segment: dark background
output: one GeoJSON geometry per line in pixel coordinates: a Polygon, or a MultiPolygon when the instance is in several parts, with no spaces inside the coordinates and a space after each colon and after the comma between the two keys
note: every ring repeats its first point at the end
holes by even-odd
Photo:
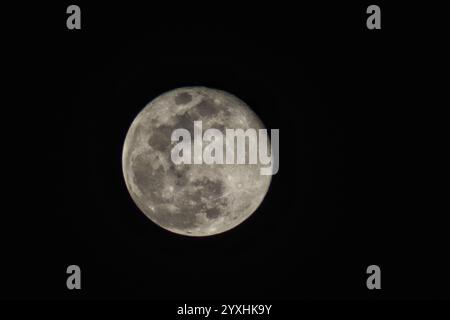
{"type": "Polygon", "coordinates": [[[396,19],[404,13],[400,8],[382,6],[382,30],[366,29],[366,8],[370,3],[332,5],[321,2],[293,7],[210,5],[202,7],[142,5],[123,3],[96,6],[82,2],[82,30],[67,30],[65,11],[70,2],[41,8],[40,25],[31,31],[20,57],[27,76],[24,81],[33,88],[22,95],[24,100],[32,96],[35,103],[23,103],[27,133],[11,131],[27,146],[27,156],[18,158],[27,179],[26,197],[18,197],[11,215],[20,220],[18,226],[6,231],[8,247],[3,264],[5,278],[0,292],[2,298],[51,299],[129,298],[187,301],[191,299],[392,299],[449,297],[444,283],[445,254],[438,246],[440,233],[426,210],[416,215],[422,208],[421,198],[410,192],[418,174],[411,174],[410,161],[404,155],[413,134],[405,128],[411,103],[406,104],[401,93],[411,92],[410,45],[411,30],[396,19]],[[167,232],[146,218],[133,203],[122,178],[121,153],[125,135],[132,120],[147,103],[160,94],[177,87],[199,85],[227,90],[247,103],[269,128],[280,128],[280,168],[262,205],[248,220],[229,232],[206,238],[190,238],[167,232]],[[66,267],[72,264],[80,265],[82,272],[82,291],[66,289],[66,267]],[[372,264],[380,265],[382,273],[382,291],[366,289],[366,267],[372,264]]]}

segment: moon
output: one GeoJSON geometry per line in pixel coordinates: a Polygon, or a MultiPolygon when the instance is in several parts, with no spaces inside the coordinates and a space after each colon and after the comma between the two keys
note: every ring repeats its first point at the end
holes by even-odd
{"type": "MultiPolygon", "coordinates": [[[[208,236],[221,233],[231,229],[242,223],[259,207],[269,188],[272,176],[260,174],[261,163],[254,164],[174,164],[171,159],[171,150],[176,143],[171,141],[171,133],[178,128],[185,128],[193,135],[194,121],[202,120],[203,132],[211,127],[220,130],[225,138],[225,129],[265,129],[263,123],[247,104],[235,96],[224,91],[205,87],[181,87],[162,94],[145,106],[132,122],[125,139],[122,156],[122,166],[125,182],[132,199],[140,210],[151,220],[162,228],[178,234],[190,236],[208,236]]],[[[204,142],[203,149],[208,144],[204,142]]]]}

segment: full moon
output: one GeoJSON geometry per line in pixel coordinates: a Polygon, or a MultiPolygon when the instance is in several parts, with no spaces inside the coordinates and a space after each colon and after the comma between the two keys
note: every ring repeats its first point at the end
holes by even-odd
{"type": "MultiPolygon", "coordinates": [[[[123,147],[122,166],[125,182],[131,197],[141,211],[156,224],[174,233],[191,236],[208,236],[224,232],[237,226],[249,217],[260,205],[268,190],[272,176],[260,174],[261,163],[254,164],[173,164],[171,157],[171,151],[176,142],[171,141],[172,132],[179,128],[187,129],[193,138],[194,121],[202,121],[203,131],[212,128],[220,130],[225,138],[225,129],[265,129],[263,123],[247,104],[233,95],[224,91],[203,87],[183,87],[162,94],[146,105],[133,121],[127,133],[123,147]]],[[[203,149],[208,144],[204,142],[203,149]]]]}

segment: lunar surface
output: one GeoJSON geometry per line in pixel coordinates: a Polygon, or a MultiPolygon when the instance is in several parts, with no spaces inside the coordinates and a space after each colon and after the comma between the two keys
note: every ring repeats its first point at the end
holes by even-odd
{"type": "MultiPolygon", "coordinates": [[[[225,142],[225,129],[265,129],[260,119],[245,103],[233,95],[223,91],[204,87],[184,87],[167,92],[154,99],[139,113],[129,128],[123,148],[122,163],[124,178],[131,197],[142,212],[156,224],[168,230],[179,234],[191,236],[209,236],[230,230],[244,221],[258,208],[268,190],[272,176],[260,174],[261,163],[254,164],[174,164],[171,158],[171,151],[176,142],[171,141],[172,132],[178,128],[186,128],[194,138],[194,121],[202,120],[203,132],[211,127],[223,132],[225,142]]],[[[204,149],[209,143],[203,142],[204,149]]]]}

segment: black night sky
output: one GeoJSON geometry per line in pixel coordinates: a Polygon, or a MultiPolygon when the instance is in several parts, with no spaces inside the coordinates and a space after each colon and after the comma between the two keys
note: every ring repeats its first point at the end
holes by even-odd
{"type": "Polygon", "coordinates": [[[40,97],[27,113],[35,135],[27,136],[35,169],[29,198],[18,200],[14,216],[24,217],[18,230],[10,230],[14,240],[5,261],[1,297],[19,299],[145,299],[160,300],[299,299],[314,300],[422,298],[442,297],[444,293],[439,274],[444,267],[437,249],[421,245],[415,229],[407,226],[414,216],[400,204],[404,200],[398,142],[391,135],[401,133],[397,126],[404,110],[396,94],[402,84],[400,77],[407,70],[401,42],[407,40],[393,17],[398,11],[385,7],[382,30],[371,32],[365,26],[367,4],[302,5],[297,8],[209,7],[191,13],[183,8],[120,4],[99,6],[82,2],[82,30],[70,32],[65,25],[67,4],[47,5],[44,22],[40,30],[34,30],[27,62],[30,79],[40,97]],[[198,85],[221,89],[232,93],[247,103],[259,116],[267,127],[280,129],[280,167],[260,208],[246,221],[231,231],[207,238],[184,237],[165,231],[143,215],[132,201],[123,180],[121,162],[123,141],[131,121],[146,104],[161,93],[179,87],[198,85]],[[82,291],[69,291],[66,287],[66,267],[72,264],[80,265],[82,272],[82,291]],[[382,290],[369,291],[366,286],[366,267],[372,264],[380,265],[382,272],[382,290]]]}

